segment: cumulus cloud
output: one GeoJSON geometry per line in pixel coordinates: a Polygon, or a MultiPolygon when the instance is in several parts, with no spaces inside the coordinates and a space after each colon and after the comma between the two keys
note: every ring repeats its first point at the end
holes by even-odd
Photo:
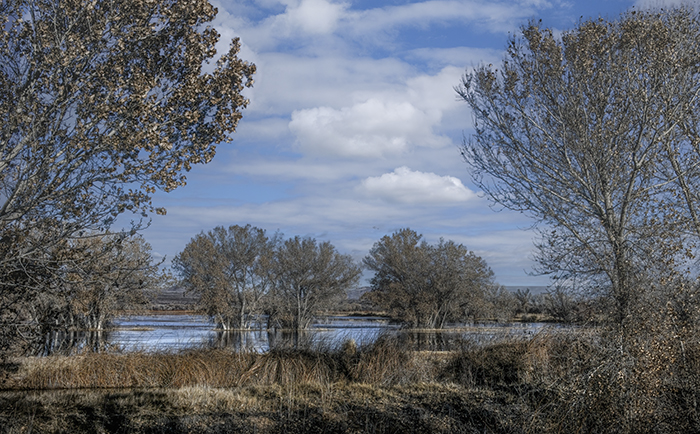
{"type": "Polygon", "coordinates": [[[348,6],[346,3],[339,3],[326,0],[289,0],[282,2],[286,5],[284,13],[271,16],[262,22],[258,29],[265,32],[274,39],[284,39],[292,35],[298,36],[302,34],[311,35],[324,35],[331,34],[336,30],[339,20],[343,17],[348,6]]]}
{"type": "Polygon", "coordinates": [[[382,93],[370,90],[354,92],[358,102],[349,107],[335,108],[325,106],[293,111],[289,129],[296,137],[301,151],[307,154],[363,158],[377,158],[399,155],[415,147],[438,148],[449,145],[451,141],[448,137],[434,133],[440,124],[444,113],[461,106],[456,100],[452,86],[458,81],[462,71],[455,67],[446,67],[435,75],[421,75],[406,79],[403,85],[382,93]]]}
{"type": "Polygon", "coordinates": [[[374,158],[399,154],[406,150],[410,145],[438,147],[449,143],[449,139],[434,134],[431,127],[440,119],[435,119],[436,114],[423,111],[406,101],[384,101],[373,98],[352,106],[339,109],[320,107],[293,112],[289,128],[296,135],[302,150],[307,153],[348,157],[361,157],[374,158]]]}
{"type": "Polygon", "coordinates": [[[388,90],[396,92],[405,92],[405,80],[416,73],[410,65],[395,58],[374,59],[369,57],[342,56],[337,54],[324,56],[303,56],[286,53],[266,53],[258,56],[256,63],[258,70],[255,79],[255,99],[251,100],[250,110],[266,115],[283,115],[289,119],[290,114],[295,110],[324,106],[337,108],[350,105],[354,101],[358,101],[363,98],[353,98],[360,90],[372,95],[377,95],[388,90]]]}
{"type": "Polygon", "coordinates": [[[385,201],[395,203],[418,204],[422,203],[441,204],[463,202],[477,196],[457,178],[450,176],[440,176],[436,174],[410,170],[408,167],[403,166],[396,169],[391,173],[386,173],[378,177],[370,177],[363,180],[360,189],[369,196],[379,198],[385,201]]]}

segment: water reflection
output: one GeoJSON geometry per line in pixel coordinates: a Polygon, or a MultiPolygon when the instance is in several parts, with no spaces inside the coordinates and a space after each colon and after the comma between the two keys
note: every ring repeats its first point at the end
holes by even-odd
{"type": "Polygon", "coordinates": [[[32,355],[40,356],[59,355],[73,355],[86,352],[101,352],[109,350],[113,348],[110,338],[110,331],[96,331],[54,330],[43,333],[43,338],[34,348],[32,355]]]}
{"type": "Polygon", "coordinates": [[[237,351],[267,351],[271,348],[317,345],[335,347],[352,338],[359,346],[374,342],[380,335],[391,334],[400,337],[403,346],[410,349],[438,351],[458,348],[466,342],[480,344],[506,338],[530,338],[546,325],[537,323],[523,324],[492,324],[453,328],[442,331],[411,331],[401,330],[385,318],[337,316],[324,318],[316,323],[306,332],[254,330],[238,331],[226,331],[216,330],[206,317],[197,315],[144,315],[120,318],[114,321],[115,328],[109,331],[95,332],[82,331],[74,332],[57,331],[48,333],[42,347],[36,350],[38,355],[62,354],[73,354],[86,351],[97,352],[108,350],[131,351],[173,351],[196,347],[227,348],[237,351]]]}
{"type": "Polygon", "coordinates": [[[215,334],[210,334],[207,339],[207,347],[224,349],[225,348],[237,351],[264,351],[266,341],[268,341],[267,332],[262,330],[236,330],[232,331],[216,331],[215,334]]]}

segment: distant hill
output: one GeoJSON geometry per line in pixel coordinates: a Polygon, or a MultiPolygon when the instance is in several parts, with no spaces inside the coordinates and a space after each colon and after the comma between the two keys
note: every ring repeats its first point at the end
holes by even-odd
{"type": "Polygon", "coordinates": [[[545,293],[547,290],[548,286],[505,286],[506,290],[513,293],[519,290],[526,291],[524,290],[529,289],[530,293],[530,294],[535,295],[542,294],[540,293],[545,293]]]}
{"type": "Polygon", "coordinates": [[[198,300],[197,296],[193,294],[186,294],[184,289],[176,286],[165,289],[159,293],[159,294],[152,303],[152,308],[156,310],[189,310],[194,308],[194,306],[198,300]]]}

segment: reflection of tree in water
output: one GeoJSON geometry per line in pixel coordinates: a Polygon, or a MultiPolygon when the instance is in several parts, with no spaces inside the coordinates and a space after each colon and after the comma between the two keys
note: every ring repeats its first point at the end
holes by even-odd
{"type": "Polygon", "coordinates": [[[307,348],[311,346],[314,341],[313,337],[314,333],[304,330],[272,330],[267,332],[269,348],[271,349],[292,348],[296,349],[301,348],[307,348]]]}
{"type": "Polygon", "coordinates": [[[267,347],[269,349],[294,348],[309,348],[315,341],[313,332],[290,330],[271,330],[239,330],[217,331],[216,335],[211,337],[208,342],[209,347],[224,349],[224,348],[236,351],[246,351],[259,349],[267,347]]]}
{"type": "Polygon", "coordinates": [[[44,333],[44,339],[33,348],[30,354],[36,356],[65,355],[73,355],[86,352],[102,352],[112,348],[110,341],[110,332],[103,330],[78,331],[76,330],[49,330],[44,333]]]}
{"type": "Polygon", "coordinates": [[[218,330],[216,335],[211,337],[208,343],[210,347],[222,349],[232,349],[236,351],[244,351],[253,350],[260,347],[265,340],[265,332],[261,330],[218,330]]]}

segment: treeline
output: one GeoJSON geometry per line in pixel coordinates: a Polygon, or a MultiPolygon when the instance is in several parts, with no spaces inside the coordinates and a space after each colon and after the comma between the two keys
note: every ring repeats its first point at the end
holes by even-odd
{"type": "MultiPolygon", "coordinates": [[[[316,314],[331,309],[338,309],[346,296],[346,291],[358,283],[363,268],[349,256],[339,254],[332,244],[298,236],[285,240],[278,234],[270,236],[261,228],[234,225],[228,228],[220,227],[194,237],[173,261],[173,266],[186,290],[199,296],[199,307],[224,330],[249,328],[255,325],[299,330],[308,328],[316,314]]],[[[408,327],[442,328],[449,322],[459,322],[492,317],[505,296],[505,290],[493,281],[493,273],[484,260],[460,244],[442,240],[435,246],[421,240],[421,236],[411,229],[402,229],[378,241],[363,262],[364,267],[376,274],[371,281],[371,289],[362,298],[408,327]]]]}
{"type": "Polygon", "coordinates": [[[361,270],[348,255],[340,255],[332,244],[298,236],[283,241],[279,234],[268,237],[265,231],[250,225],[242,226],[235,225],[228,228],[220,227],[194,237],[173,260],[173,267],[181,277],[181,283],[185,290],[198,294],[201,309],[215,321],[217,326],[225,330],[249,328],[264,316],[266,320],[266,326],[299,329],[307,329],[317,311],[330,307],[345,295],[346,290],[357,283],[361,270]]]}

